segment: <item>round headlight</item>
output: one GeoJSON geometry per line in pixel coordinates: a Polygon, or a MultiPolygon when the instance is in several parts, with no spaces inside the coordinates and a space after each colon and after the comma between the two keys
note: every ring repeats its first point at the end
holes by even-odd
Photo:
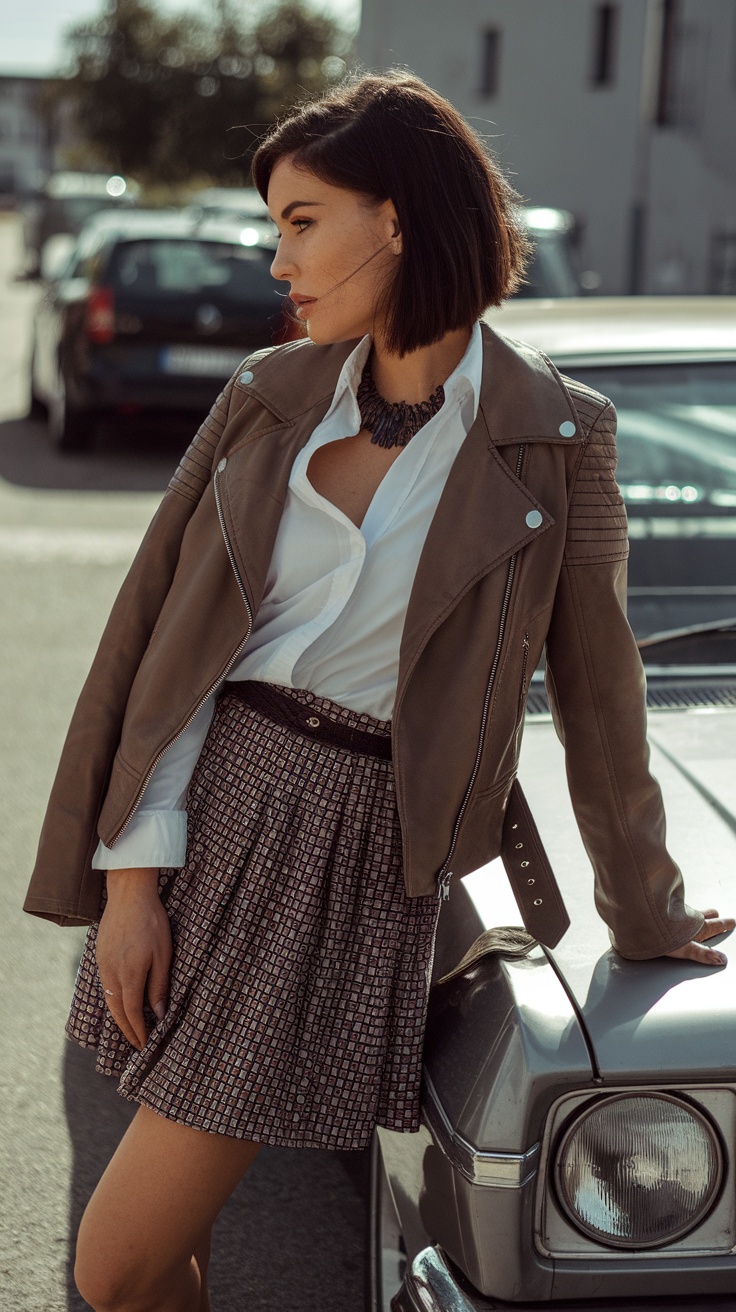
{"type": "Polygon", "coordinates": [[[706,1117],[685,1101],[663,1094],[625,1094],[608,1097],[587,1108],[565,1131],[556,1159],[556,1186],[561,1205],[579,1230],[600,1243],[613,1247],[648,1248],[670,1243],[693,1230],[706,1215],[718,1191],[722,1174],[722,1156],[718,1138],[706,1117]]]}

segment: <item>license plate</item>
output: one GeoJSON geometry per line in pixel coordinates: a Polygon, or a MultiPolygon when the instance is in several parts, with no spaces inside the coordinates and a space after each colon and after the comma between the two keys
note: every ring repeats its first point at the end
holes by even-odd
{"type": "Polygon", "coordinates": [[[231,376],[245,357],[246,352],[242,351],[215,347],[181,346],[170,346],[161,352],[160,362],[162,371],[168,374],[207,377],[219,376],[225,378],[231,376]]]}

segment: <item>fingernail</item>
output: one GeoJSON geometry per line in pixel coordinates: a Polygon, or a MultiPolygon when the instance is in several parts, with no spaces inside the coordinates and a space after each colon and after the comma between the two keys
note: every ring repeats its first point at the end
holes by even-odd
{"type": "Polygon", "coordinates": [[[718,952],[714,954],[719,965],[726,965],[728,959],[723,953],[718,952]]]}
{"type": "Polygon", "coordinates": [[[165,1007],[163,1002],[159,1001],[154,1006],[154,1011],[159,1021],[161,1021],[165,1014],[165,1007]]]}

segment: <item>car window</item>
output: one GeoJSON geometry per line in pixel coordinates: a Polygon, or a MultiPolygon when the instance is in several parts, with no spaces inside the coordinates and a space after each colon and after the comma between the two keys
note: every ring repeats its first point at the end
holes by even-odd
{"type": "Polygon", "coordinates": [[[682,521],[682,532],[696,530],[696,523],[686,526],[685,520],[697,520],[704,531],[721,532],[716,520],[736,517],[736,362],[714,362],[600,367],[565,371],[611,398],[618,412],[618,480],[629,513],[682,521]]]}
{"type": "Polygon", "coordinates": [[[518,297],[567,297],[580,295],[580,288],[567,238],[561,235],[549,236],[542,236],[532,233],[532,238],[535,243],[533,254],[525,276],[525,282],[514,295],[518,297]]]}
{"type": "Polygon", "coordinates": [[[235,302],[246,301],[274,305],[275,283],[269,271],[274,256],[263,248],[239,246],[233,244],[185,239],[145,239],[120,243],[112,254],[106,280],[118,291],[142,299],[176,295],[210,295],[235,302]]]}
{"type": "Polygon", "coordinates": [[[73,230],[77,230],[91,217],[102,210],[116,207],[120,203],[109,197],[67,197],[55,198],[46,202],[49,215],[54,221],[67,225],[73,230]]]}

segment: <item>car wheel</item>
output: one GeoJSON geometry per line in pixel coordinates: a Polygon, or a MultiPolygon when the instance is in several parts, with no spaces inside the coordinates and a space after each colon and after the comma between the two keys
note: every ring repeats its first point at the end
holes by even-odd
{"type": "Polygon", "coordinates": [[[371,1150],[367,1300],[368,1312],[391,1312],[393,1300],[402,1285],[406,1268],[406,1253],[401,1226],[383,1161],[378,1134],[374,1132],[371,1150]]]}
{"type": "Polygon", "coordinates": [[[60,451],[67,452],[88,450],[93,442],[95,417],[92,412],[78,409],[70,405],[63,373],[60,372],[56,394],[48,406],[48,421],[49,435],[53,446],[60,451]]]}

